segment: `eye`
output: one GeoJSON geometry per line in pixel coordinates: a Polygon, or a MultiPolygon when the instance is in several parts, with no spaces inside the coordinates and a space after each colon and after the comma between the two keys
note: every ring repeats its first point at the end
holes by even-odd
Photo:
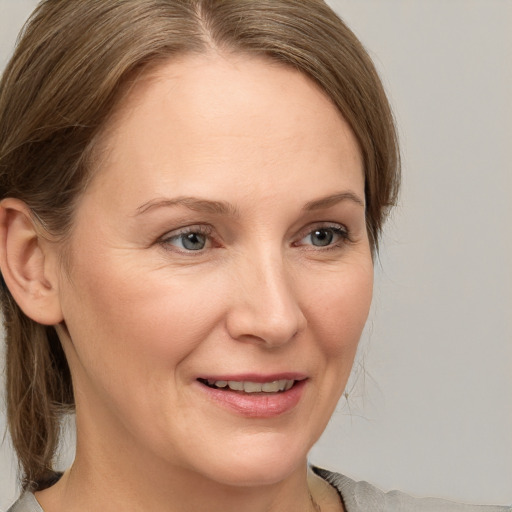
{"type": "Polygon", "coordinates": [[[205,226],[203,227],[192,227],[184,229],[177,233],[171,233],[165,236],[165,238],[161,240],[161,244],[165,246],[172,246],[183,252],[198,252],[208,248],[211,244],[210,235],[211,229],[205,226]]]}
{"type": "Polygon", "coordinates": [[[327,227],[319,227],[314,229],[301,239],[297,245],[309,245],[322,248],[323,247],[335,246],[341,241],[349,239],[346,229],[339,226],[329,226],[327,227]]]}
{"type": "Polygon", "coordinates": [[[178,236],[175,241],[178,246],[187,250],[195,251],[202,250],[206,246],[207,238],[203,235],[199,233],[186,233],[178,236]]]}

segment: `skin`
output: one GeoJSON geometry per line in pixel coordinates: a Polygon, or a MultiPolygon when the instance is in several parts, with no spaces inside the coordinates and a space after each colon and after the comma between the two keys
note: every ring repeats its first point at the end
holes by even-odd
{"type": "Polygon", "coordinates": [[[44,246],[48,271],[61,316],[58,331],[69,361],[76,393],[77,454],[75,463],[57,485],[36,495],[47,512],[83,510],[224,511],[313,511],[308,489],[325,512],[342,508],[334,490],[307,472],[306,454],[323,431],[346,384],[372,298],[373,266],[365,223],[363,166],[357,142],[346,122],[323,92],[301,73],[261,58],[213,54],[175,59],[135,84],[103,136],[101,163],[79,203],[69,246],[69,268],[57,267],[59,245],[44,246]],[[300,401],[291,410],[271,418],[251,418],[218,404],[207,396],[198,376],[247,373],[266,374],[295,371],[306,377],[300,401]],[[190,196],[229,205],[222,211],[187,202],[172,205],[156,203],[190,196]],[[182,230],[203,234],[206,246],[197,252],[183,248],[182,230]],[[333,237],[326,247],[317,243],[321,239],[333,237]]]}

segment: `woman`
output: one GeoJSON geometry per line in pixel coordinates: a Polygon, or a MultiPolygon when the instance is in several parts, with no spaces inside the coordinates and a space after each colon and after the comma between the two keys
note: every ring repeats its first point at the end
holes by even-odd
{"type": "Polygon", "coordinates": [[[11,510],[61,511],[88,510],[349,510],[474,510],[468,506],[383,494],[367,484],[357,484],[340,475],[307,467],[306,455],[323,430],[345,386],[371,300],[373,260],[381,228],[398,188],[398,151],[391,113],[373,65],[355,37],[323,3],[315,0],[258,1],[52,0],[41,3],[28,26],[2,81],[0,98],[1,254],[7,346],[8,417],[11,434],[23,470],[25,494],[11,510]],[[61,476],[53,470],[60,416],[76,409],[77,449],[74,465],[61,476]]]}

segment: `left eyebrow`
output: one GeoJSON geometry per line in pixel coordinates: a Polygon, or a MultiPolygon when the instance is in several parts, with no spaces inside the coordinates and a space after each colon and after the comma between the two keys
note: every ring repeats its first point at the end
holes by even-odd
{"type": "Polygon", "coordinates": [[[345,201],[349,201],[353,202],[362,207],[365,208],[365,204],[363,200],[355,193],[351,191],[346,191],[344,192],[336,193],[323,198],[322,198],[306,203],[302,210],[309,211],[321,209],[325,209],[333,206],[341,202],[345,201]]]}

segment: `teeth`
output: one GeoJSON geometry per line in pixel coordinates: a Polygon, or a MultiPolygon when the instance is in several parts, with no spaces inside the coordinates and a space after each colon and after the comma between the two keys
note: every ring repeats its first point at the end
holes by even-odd
{"type": "Polygon", "coordinates": [[[279,387],[279,381],[272,381],[274,382],[264,383],[261,387],[263,392],[277,392],[280,390],[279,387]]]}
{"type": "Polygon", "coordinates": [[[290,390],[294,383],[294,380],[289,380],[285,379],[262,383],[259,383],[247,381],[229,381],[208,379],[208,385],[220,388],[228,388],[235,391],[243,391],[247,393],[259,393],[263,392],[268,393],[275,393],[290,390]]]}
{"type": "Polygon", "coordinates": [[[262,390],[263,385],[260,383],[248,382],[244,382],[243,385],[243,390],[247,393],[254,393],[261,392],[262,390]]]}
{"type": "Polygon", "coordinates": [[[243,391],[244,389],[244,384],[243,382],[233,381],[228,381],[228,387],[233,390],[238,391],[243,391]]]}

